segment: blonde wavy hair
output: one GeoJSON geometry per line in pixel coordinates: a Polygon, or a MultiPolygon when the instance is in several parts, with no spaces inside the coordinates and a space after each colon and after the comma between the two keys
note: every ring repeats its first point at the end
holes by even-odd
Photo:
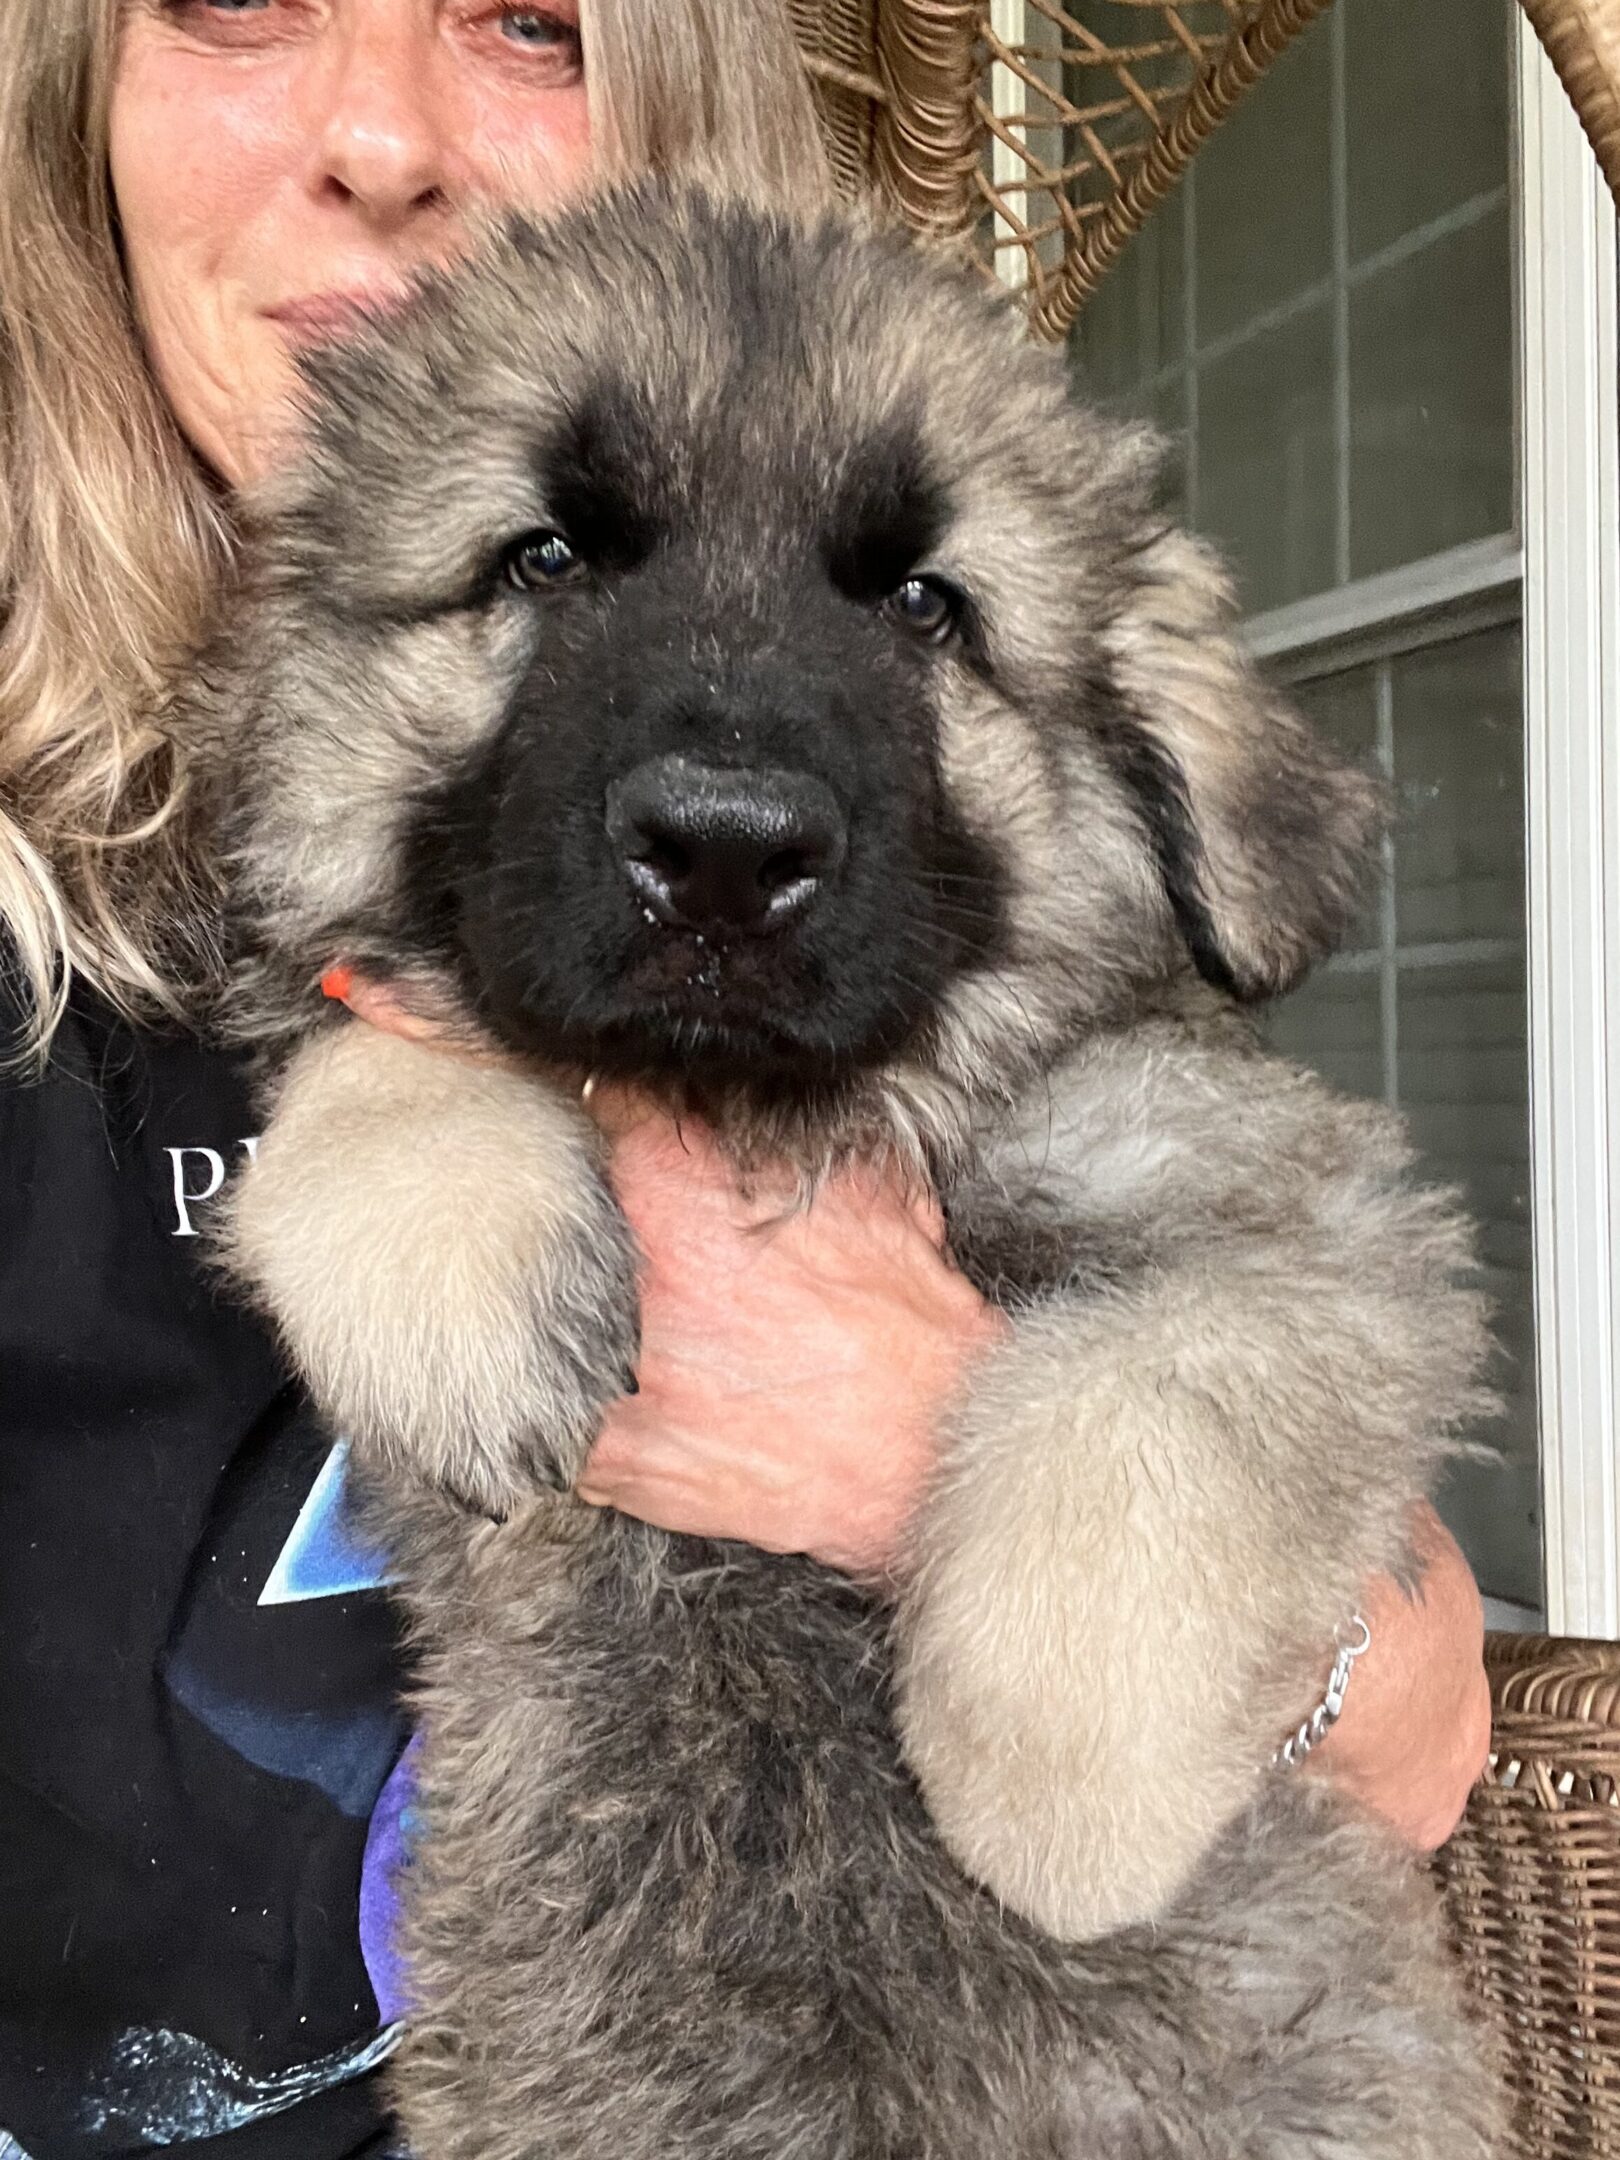
{"type": "MultiPolygon", "coordinates": [[[[187,826],[185,757],[160,724],[164,686],[183,663],[231,569],[231,509],[180,435],[146,364],[122,265],[107,163],[108,110],[122,0],[0,0],[0,931],[0,965],[15,973],[27,1013],[22,1053],[43,1057],[77,972],[131,1018],[185,1014],[187,988],[206,956],[208,879],[187,826]]],[[[696,169],[803,200],[828,185],[815,116],[784,11],[767,0],[584,0],[581,24],[597,172],[696,169]]]]}

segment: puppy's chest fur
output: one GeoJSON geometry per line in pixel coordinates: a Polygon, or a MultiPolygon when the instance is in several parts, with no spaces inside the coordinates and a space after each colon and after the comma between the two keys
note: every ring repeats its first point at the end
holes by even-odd
{"type": "MultiPolygon", "coordinates": [[[[884,1598],[811,1561],[670,1534],[558,1498],[499,1530],[469,1534],[457,1512],[397,1490],[384,1498],[422,1643],[423,1833],[410,1902],[408,1952],[428,2014],[414,2023],[399,2066],[407,2120],[440,2160],[648,2160],[680,2153],[733,2160],[935,2160],[1232,2155],[1261,2115],[1301,2105],[1325,2031],[1299,2043],[1293,2071],[1276,2025],[1316,2016],[1331,1974],[1366,1960],[1370,1931],[1402,1997],[1404,1965],[1432,1962],[1430,1916],[1392,1870],[1369,1868],[1369,1838],[1315,1794],[1273,1785],[1230,1832],[1167,1920],[1089,1944],[1062,1944],[1027,1922],[962,1872],[936,1834],[896,1735],[893,1613],[884,1598]],[[481,2093],[476,2127],[466,2120],[469,2070],[481,2093]]],[[[1035,1187],[963,1206],[956,1257],[994,1294],[1013,1303],[1053,1284],[1116,1283],[1131,1261],[1115,1237],[1064,1238],[1035,1187]]],[[[1387,1977],[1361,1972],[1362,2017],[1387,1977]]]]}
{"type": "Polygon", "coordinates": [[[476,2005],[492,2077],[519,2080],[532,2141],[499,2103],[488,2119],[513,2123],[513,2144],[466,2146],[467,2153],[578,2153],[751,2152],[750,2120],[799,2125],[792,2151],[861,2154],[891,2150],[872,2113],[890,2110],[917,2135],[916,2104],[962,2110],[986,2074],[983,1990],[1002,1999],[988,2022],[1004,2078],[1052,2018],[1048,1945],[967,1882],[942,1851],[901,1757],[893,1720],[889,1617],[880,1600],[813,1563],[662,1533],[558,1500],[489,1541],[447,1598],[449,1567],[423,1599],[424,1834],[412,1900],[411,1961],[442,2022],[413,2032],[404,2063],[409,2120],[437,2127],[436,2086],[444,2078],[447,2118],[466,2075],[460,2005],[476,2005]],[[973,2019],[961,1997],[968,1972],[982,2001],[973,2019]]]}
{"type": "MultiPolygon", "coordinates": [[[[1227,2139],[1261,2113],[1293,2107],[1326,2031],[1293,2049],[1275,2039],[1288,2007],[1315,2014],[1335,1964],[1366,1960],[1370,1920],[1391,1973],[1431,1953],[1427,1917],[1392,1870],[1369,1870],[1368,1838],[1304,1791],[1275,1790],[1233,1830],[1166,1923],[1081,1946],[1047,1938],[963,1875],[938,1842],[894,1734],[889,1617],[880,1601],[811,1562],[665,1534],[564,1501],[546,1502],[468,1562],[431,1534],[414,1556],[425,1571],[423,1834],[407,1944],[427,2015],[413,2025],[400,2067],[408,2120],[445,2160],[793,2154],[816,2160],[984,2160],[1023,2156],[1237,2154],[1227,2139]],[[477,2127],[466,2120],[470,2072],[480,2095],[477,2127]]],[[[1364,1973],[1358,2015],[1380,1990],[1364,1973]]]]}
{"type": "Polygon", "coordinates": [[[1337,1103],[1307,1076],[1167,1020],[1089,1042],[986,1135],[941,1195],[957,1259],[1009,1313],[1005,1343],[975,1362],[949,1418],[945,1470],[919,1516],[922,1555],[897,1608],[813,1563],[679,1538],[544,1492],[543,1477],[577,1461],[634,1355],[629,1245],[577,1104],[527,1078],[340,1026],[308,1044],[286,1079],[237,1209],[235,1249],[369,1470],[420,1643],[424,1826],[406,1903],[414,2011],[399,2062],[401,2115],[422,2160],[1303,2160],[1484,2160],[1491,2111],[1440,1955],[1432,1908],[1372,1833],[1339,1818],[1328,1796],[1254,1772],[1310,1688],[1335,1623],[1402,1533],[1415,1433],[1441,1431],[1476,1352],[1474,1311],[1438,1293],[1459,1252],[1444,1203],[1407,1191],[1385,1113],[1337,1103]],[[312,1252],[308,1216],[363,1166],[395,1202],[413,1234],[380,1241],[365,1207],[328,1217],[312,1252]],[[432,1206],[475,1142],[509,1167],[490,1217],[432,1206]],[[491,1461],[501,1468],[497,1529],[467,1499],[491,1461]],[[326,1285],[341,1262],[350,1298],[334,1333],[326,1285]],[[1154,1901],[1117,1894],[1155,1868],[1154,1901]]]}
{"type": "MultiPolygon", "coordinates": [[[[510,1960],[523,1989],[557,1990],[564,2029],[597,1989],[614,2004],[614,2036],[663,2066],[684,2020],[740,2017],[781,2074],[801,2046],[844,2060],[868,2020],[913,2051],[925,2024],[901,2006],[907,1989],[948,1997],[992,1974],[1020,2023],[1050,2017],[1057,1974],[1082,1968],[965,1876],[943,1849],[904,1758],[895,1720],[893,1609],[887,1596],[807,1558],[669,1533],[565,1497],[540,1499],[520,1521],[469,1533],[464,1515],[421,1493],[388,1488],[372,1501],[402,1566],[423,1652],[421,1685],[428,1758],[424,1878],[417,1901],[418,1958],[444,1957],[431,1990],[510,1960]],[[501,1886],[470,1934],[463,1931],[470,1875],[501,1886]],[[437,1941],[435,1873],[456,1916],[452,1939],[437,1941]],[[672,2025],[658,2010],[664,1996],[681,2005],[672,2025]],[[665,1954],[649,1957],[649,1927],[665,1954]]],[[[1036,1194],[997,1194],[953,1228],[952,1258],[998,1302],[1013,1303],[1080,1276],[1113,1283],[1129,1263],[1116,1241],[1098,1234],[1084,1259],[1036,1194]]],[[[931,2074],[943,2078],[953,2050],[982,2042],[986,2004],[962,2004],[963,2024],[931,2074]]]]}
{"type": "Polygon", "coordinates": [[[1079,1224],[1033,1181],[996,1186],[986,1191],[963,1195],[948,1217],[949,1244],[954,1263],[987,1301],[1005,1310],[1030,1304],[1055,1291],[1082,1298],[1104,1294],[1135,1278],[1152,1255],[1150,1241],[1121,1222],[1079,1224]]]}

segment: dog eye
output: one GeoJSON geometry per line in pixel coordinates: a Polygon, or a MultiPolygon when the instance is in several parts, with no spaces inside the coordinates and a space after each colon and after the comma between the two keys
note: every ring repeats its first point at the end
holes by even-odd
{"type": "Polygon", "coordinates": [[[884,604],[885,612],[908,629],[931,641],[940,642],[958,625],[963,607],[963,595],[944,580],[929,576],[910,577],[888,597],[884,604]]]}
{"type": "Polygon", "coordinates": [[[532,591],[555,586],[571,577],[585,566],[563,534],[548,530],[526,534],[508,549],[505,561],[506,578],[516,589],[532,591]]]}

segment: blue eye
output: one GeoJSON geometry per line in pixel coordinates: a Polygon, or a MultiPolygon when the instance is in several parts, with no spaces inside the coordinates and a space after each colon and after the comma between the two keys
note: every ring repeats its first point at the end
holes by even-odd
{"type": "Polygon", "coordinates": [[[506,552],[505,567],[507,579],[516,589],[532,591],[555,586],[577,574],[585,565],[561,533],[547,530],[524,535],[506,552]]]}
{"type": "Polygon", "coordinates": [[[964,603],[963,595],[943,579],[919,574],[909,578],[888,597],[884,604],[887,613],[906,628],[933,642],[942,642],[958,624],[964,603]]]}
{"type": "Polygon", "coordinates": [[[177,22],[185,25],[198,35],[229,35],[223,26],[235,22],[244,22],[249,15],[270,15],[276,12],[282,0],[159,0],[162,12],[177,22]]]}
{"type": "Polygon", "coordinates": [[[502,12],[501,33],[515,43],[528,46],[559,45],[578,42],[578,31],[572,26],[538,8],[517,8],[502,12]]]}

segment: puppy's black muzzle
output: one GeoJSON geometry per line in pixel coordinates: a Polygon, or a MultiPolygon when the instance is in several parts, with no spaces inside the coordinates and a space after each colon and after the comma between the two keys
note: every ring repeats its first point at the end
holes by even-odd
{"type": "Polygon", "coordinates": [[[751,588],[723,607],[692,562],[663,550],[652,566],[618,586],[611,608],[582,591],[575,614],[555,620],[500,729],[479,744],[448,788],[423,800],[409,885],[423,897],[424,934],[445,948],[482,1020],[513,1048],[643,1079],[676,1072],[775,1095],[819,1089],[890,1058],[925,1030],[956,977],[990,951],[1000,926],[995,863],[958,822],[938,772],[935,674],[925,657],[872,610],[796,577],[786,592],[751,588]]]}
{"type": "Polygon", "coordinates": [[[672,754],[646,760],[608,788],[605,807],[607,836],[630,889],[657,923],[719,941],[776,934],[801,917],[835,878],[848,852],[848,825],[827,783],[807,772],[766,768],[724,769],[672,754]]]}

